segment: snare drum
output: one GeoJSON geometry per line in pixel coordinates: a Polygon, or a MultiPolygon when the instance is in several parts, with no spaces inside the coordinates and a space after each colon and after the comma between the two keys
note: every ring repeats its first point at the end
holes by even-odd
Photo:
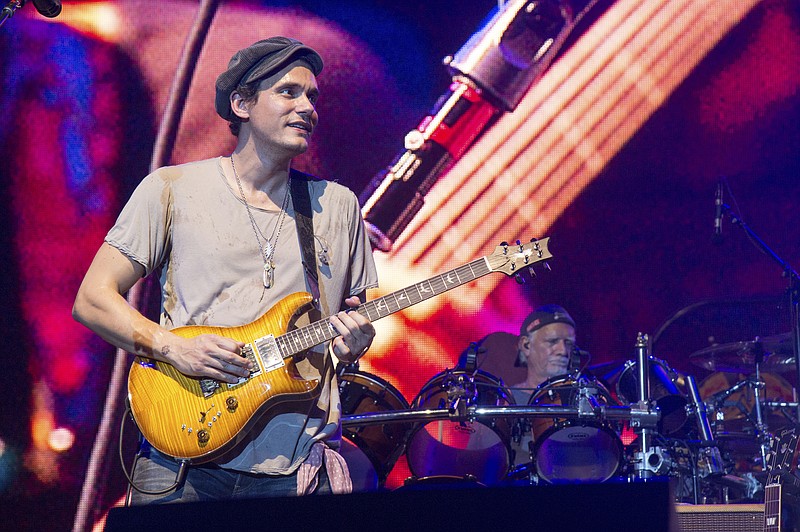
{"type": "MultiPolygon", "coordinates": [[[[536,417],[530,420],[533,446],[533,463],[538,477],[550,483],[569,482],[603,482],[612,477],[620,467],[623,457],[623,446],[618,432],[607,423],[597,419],[572,419],[536,417]]],[[[601,405],[618,405],[604,385],[597,381],[582,379],[576,380],[566,375],[550,379],[541,384],[530,398],[529,405],[534,406],[554,405],[576,407],[582,393],[592,397],[601,405]]]]}
{"type": "MultiPolygon", "coordinates": [[[[662,360],[650,356],[649,365],[650,400],[654,401],[661,414],[657,427],[657,431],[664,436],[673,437],[686,436],[690,427],[688,423],[688,397],[683,376],[671,368],[662,360]]],[[[625,364],[616,384],[618,399],[624,403],[635,403],[639,401],[639,383],[638,362],[630,359],[625,364]]]]}
{"type": "MultiPolygon", "coordinates": [[[[355,491],[373,490],[382,486],[403,450],[406,438],[412,427],[412,423],[386,423],[351,427],[344,426],[342,432],[344,437],[341,452],[348,464],[355,491]]],[[[397,389],[388,382],[374,375],[360,371],[346,370],[339,378],[339,391],[344,415],[357,415],[395,411],[408,409],[409,405],[397,389]]]]}
{"type": "MultiPolygon", "coordinates": [[[[432,421],[418,425],[413,431],[408,442],[406,453],[410,470],[415,477],[449,477],[472,478],[483,484],[494,484],[505,478],[511,464],[510,438],[512,423],[509,418],[479,419],[472,422],[455,422],[448,420],[432,421]]],[[[454,369],[439,374],[425,384],[412,404],[412,409],[445,409],[451,407],[450,402],[454,396],[462,397],[469,405],[492,406],[503,406],[514,404],[512,396],[499,379],[479,370],[472,372],[454,369]]]]}

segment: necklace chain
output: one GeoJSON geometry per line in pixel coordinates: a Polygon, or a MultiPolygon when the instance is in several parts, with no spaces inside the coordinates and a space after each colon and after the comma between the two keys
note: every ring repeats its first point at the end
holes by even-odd
{"type": "Polygon", "coordinates": [[[256,223],[249,204],[246,199],[241,182],[234,164],[233,156],[231,154],[230,159],[233,173],[248,214],[259,249],[264,262],[264,266],[262,278],[264,289],[270,289],[274,284],[274,278],[275,264],[273,258],[286,214],[290,195],[290,187],[288,181],[286,187],[286,192],[284,196],[278,221],[273,229],[270,239],[265,237],[256,223]],[[264,238],[265,244],[267,249],[262,245],[261,238],[264,238]],[[270,242],[274,236],[274,243],[270,242]]]}

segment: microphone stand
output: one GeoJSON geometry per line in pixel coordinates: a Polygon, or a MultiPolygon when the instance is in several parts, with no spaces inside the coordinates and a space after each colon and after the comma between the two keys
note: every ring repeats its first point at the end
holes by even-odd
{"type": "MultiPolygon", "coordinates": [[[[729,213],[732,223],[739,226],[744,230],[751,242],[766,255],[779,265],[782,271],[782,275],[788,279],[788,293],[790,310],[792,351],[795,363],[796,377],[800,383],[800,276],[791,266],[774,252],[747,224],[741,217],[734,213],[729,205],[723,203],[722,208],[723,213],[729,213]]],[[[762,453],[764,446],[762,444],[762,453]]]]}
{"type": "Polygon", "coordinates": [[[2,10],[0,13],[0,27],[10,18],[13,16],[17,9],[19,9],[23,7],[25,3],[25,0],[11,0],[2,10]]]}

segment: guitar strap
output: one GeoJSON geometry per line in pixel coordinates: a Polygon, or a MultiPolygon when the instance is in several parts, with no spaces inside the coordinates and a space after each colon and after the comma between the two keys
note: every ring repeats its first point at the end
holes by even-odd
{"type": "Polygon", "coordinates": [[[297,231],[302,257],[302,263],[311,294],[317,302],[320,297],[317,264],[315,258],[315,251],[313,225],[313,217],[309,189],[309,176],[293,169],[290,181],[292,199],[295,210],[297,231]]]}

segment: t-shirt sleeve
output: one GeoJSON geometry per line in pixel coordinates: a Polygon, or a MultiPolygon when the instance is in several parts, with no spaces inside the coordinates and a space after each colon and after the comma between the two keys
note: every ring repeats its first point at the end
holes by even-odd
{"type": "Polygon", "coordinates": [[[171,186],[157,171],[144,178],[135,190],[121,212],[115,224],[105,237],[105,241],[128,257],[144,267],[147,275],[159,267],[165,259],[169,245],[172,205],[171,186]]]}

